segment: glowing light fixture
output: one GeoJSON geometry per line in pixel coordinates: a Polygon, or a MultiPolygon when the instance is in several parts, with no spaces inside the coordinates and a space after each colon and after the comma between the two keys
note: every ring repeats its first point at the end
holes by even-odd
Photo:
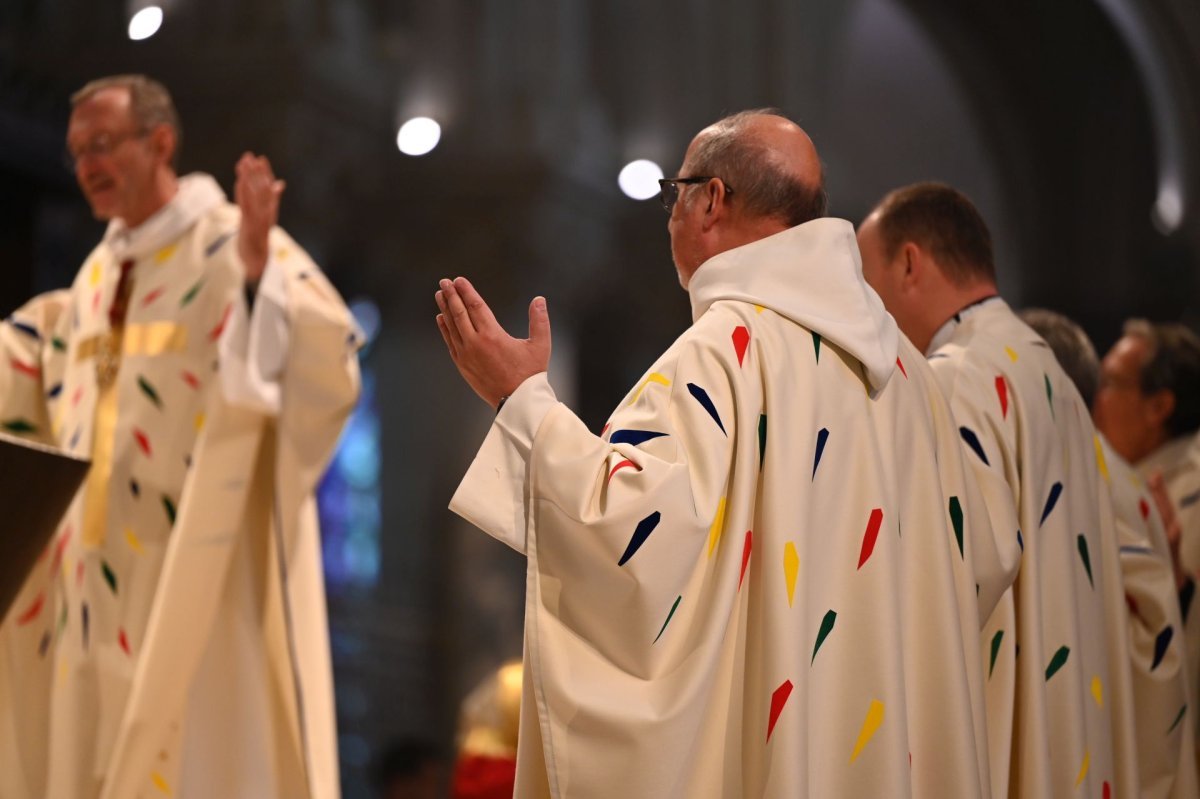
{"type": "Polygon", "coordinates": [[[440,141],[441,129],[439,124],[434,120],[427,117],[415,117],[404,123],[399,130],[397,137],[397,146],[402,153],[412,156],[420,156],[428,153],[434,149],[440,141]]]}
{"type": "Polygon", "coordinates": [[[618,178],[618,184],[624,194],[633,199],[640,200],[646,200],[658,195],[660,188],[657,181],[665,176],[660,167],[652,161],[644,159],[638,159],[627,164],[620,172],[618,178]]]}
{"type": "Polygon", "coordinates": [[[151,5],[144,8],[137,12],[130,20],[128,30],[129,39],[137,41],[146,39],[152,36],[160,29],[163,19],[163,12],[160,7],[151,5]]]}

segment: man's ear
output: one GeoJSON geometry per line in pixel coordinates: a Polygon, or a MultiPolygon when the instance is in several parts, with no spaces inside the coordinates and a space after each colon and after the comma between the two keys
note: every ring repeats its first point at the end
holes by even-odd
{"type": "Polygon", "coordinates": [[[925,266],[924,261],[924,254],[916,243],[910,241],[904,243],[900,249],[899,255],[902,284],[907,288],[915,288],[922,277],[925,266]]]}
{"type": "MultiPolygon", "coordinates": [[[[1173,414],[1176,406],[1176,395],[1169,389],[1162,389],[1148,397],[1146,405],[1148,415],[1155,427],[1165,429],[1168,421],[1173,414]]],[[[1171,437],[1169,431],[1167,431],[1167,438],[1171,437]]]]}
{"type": "Polygon", "coordinates": [[[162,158],[165,165],[169,166],[173,165],[177,142],[177,138],[174,130],[169,125],[159,124],[150,133],[151,145],[157,155],[162,158]]]}

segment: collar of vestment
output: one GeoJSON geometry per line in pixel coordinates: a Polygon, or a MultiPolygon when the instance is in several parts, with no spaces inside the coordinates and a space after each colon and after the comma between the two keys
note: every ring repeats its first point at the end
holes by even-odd
{"type": "Polygon", "coordinates": [[[839,346],[864,365],[873,392],[885,386],[896,366],[899,343],[899,329],[878,296],[863,279],[860,256],[853,226],[842,219],[826,218],[814,220],[717,255],[702,264],[690,280],[688,288],[695,322],[716,302],[724,300],[741,301],[771,309],[839,346]]]}
{"type": "Polygon", "coordinates": [[[992,295],[975,301],[962,308],[948,319],[934,334],[924,354],[927,358],[936,352],[943,346],[951,341],[958,327],[975,314],[985,309],[993,307],[1009,307],[999,295],[992,295]]]}
{"type": "Polygon", "coordinates": [[[180,178],[175,196],[153,215],[137,227],[129,228],[121,219],[114,219],[109,224],[104,237],[104,242],[111,250],[116,260],[139,259],[161,249],[174,241],[193,226],[199,218],[227,200],[224,193],[212,176],[202,173],[193,173],[180,178]]]}
{"type": "Polygon", "coordinates": [[[1193,446],[1197,436],[1193,433],[1188,433],[1170,440],[1138,462],[1136,468],[1143,478],[1147,478],[1156,470],[1161,470],[1165,480],[1170,481],[1178,474],[1191,470],[1200,470],[1200,461],[1195,460],[1193,446]]]}

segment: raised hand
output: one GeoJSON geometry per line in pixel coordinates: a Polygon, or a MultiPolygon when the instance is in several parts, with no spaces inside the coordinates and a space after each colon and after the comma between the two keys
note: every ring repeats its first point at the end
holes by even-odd
{"type": "Polygon", "coordinates": [[[286,185],[284,181],[276,179],[268,159],[246,151],[236,164],[235,199],[242,212],[242,220],[238,238],[238,251],[244,265],[248,282],[255,283],[260,279],[266,266],[269,253],[269,232],[277,222],[280,199],[286,185]]]}
{"type": "Polygon", "coordinates": [[[1175,506],[1169,496],[1161,470],[1155,470],[1147,482],[1150,492],[1162,518],[1171,556],[1173,569],[1178,589],[1186,583],[1187,575],[1182,566],[1179,549],[1182,528],[1176,512],[1175,506]]]}
{"type": "Polygon", "coordinates": [[[442,279],[434,298],[440,311],[436,318],[437,324],[453,360],[461,375],[476,393],[496,409],[501,399],[510,395],[530,376],[547,371],[551,349],[551,330],[545,299],[537,296],[531,303],[529,309],[529,339],[517,339],[509,336],[496,320],[489,307],[466,278],[460,277],[454,280],[442,279]]]}

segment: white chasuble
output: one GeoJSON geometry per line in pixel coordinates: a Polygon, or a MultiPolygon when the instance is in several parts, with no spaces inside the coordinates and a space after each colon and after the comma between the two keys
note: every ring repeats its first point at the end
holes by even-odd
{"type": "MultiPolygon", "coordinates": [[[[1179,593],[1179,602],[1182,614],[1188,673],[1188,689],[1194,703],[1200,695],[1200,610],[1196,606],[1196,584],[1200,576],[1200,440],[1194,435],[1185,435],[1173,439],[1136,464],[1136,469],[1143,479],[1148,479],[1156,472],[1162,472],[1169,496],[1174,504],[1181,529],[1178,553],[1182,567],[1189,578],[1179,593]]],[[[1200,717],[1190,713],[1194,731],[1200,728],[1200,717]]]]}
{"type": "Polygon", "coordinates": [[[1110,488],[1116,521],[1123,583],[1129,614],[1129,636],[1141,796],[1146,799],[1161,797],[1183,799],[1200,795],[1194,753],[1194,733],[1191,724],[1184,723],[1189,707],[1188,673],[1182,622],[1170,552],[1163,523],[1149,490],[1129,464],[1114,451],[1102,434],[1097,433],[1096,452],[1102,477],[1110,488]]]}
{"type": "Polygon", "coordinates": [[[689,286],[695,323],[646,371],[597,436],[556,399],[544,375],[529,378],[504,405],[450,507],[527,556],[525,671],[516,795],[568,797],[687,797],[986,796],[988,785],[976,590],[987,613],[1011,575],[994,573],[977,589],[977,568],[1000,570],[992,536],[986,511],[969,476],[948,409],[922,356],[906,341],[863,280],[853,227],[844,221],[824,218],[719,255],[700,266],[689,286]]]}
{"type": "Polygon", "coordinates": [[[236,239],[240,216],[209,177],[182,178],[179,196],[145,225],[137,245],[124,247],[111,232],[89,257],[70,290],[34,300],[0,327],[0,426],[93,459],[88,479],[0,630],[0,796],[63,799],[162,797],[336,796],[338,792],[331,679],[313,490],[358,392],[353,321],[340,299],[307,255],[278,228],[271,233],[271,268],[284,289],[290,343],[279,381],[282,400],[277,416],[231,404],[221,390],[219,342],[239,304],[246,303],[236,239]],[[110,310],[118,290],[125,294],[124,322],[114,326],[110,310]]]}
{"type": "Polygon", "coordinates": [[[935,335],[929,361],[951,404],[964,448],[992,513],[997,536],[1017,541],[1022,551],[1018,577],[983,629],[982,661],[986,676],[993,797],[1132,797],[1138,790],[1127,618],[1111,501],[1099,472],[1092,424],[1086,407],[1046,344],[999,299],[994,297],[961,312],[935,335]],[[1012,528],[1005,522],[1016,509],[1018,519],[1012,528]]]}

